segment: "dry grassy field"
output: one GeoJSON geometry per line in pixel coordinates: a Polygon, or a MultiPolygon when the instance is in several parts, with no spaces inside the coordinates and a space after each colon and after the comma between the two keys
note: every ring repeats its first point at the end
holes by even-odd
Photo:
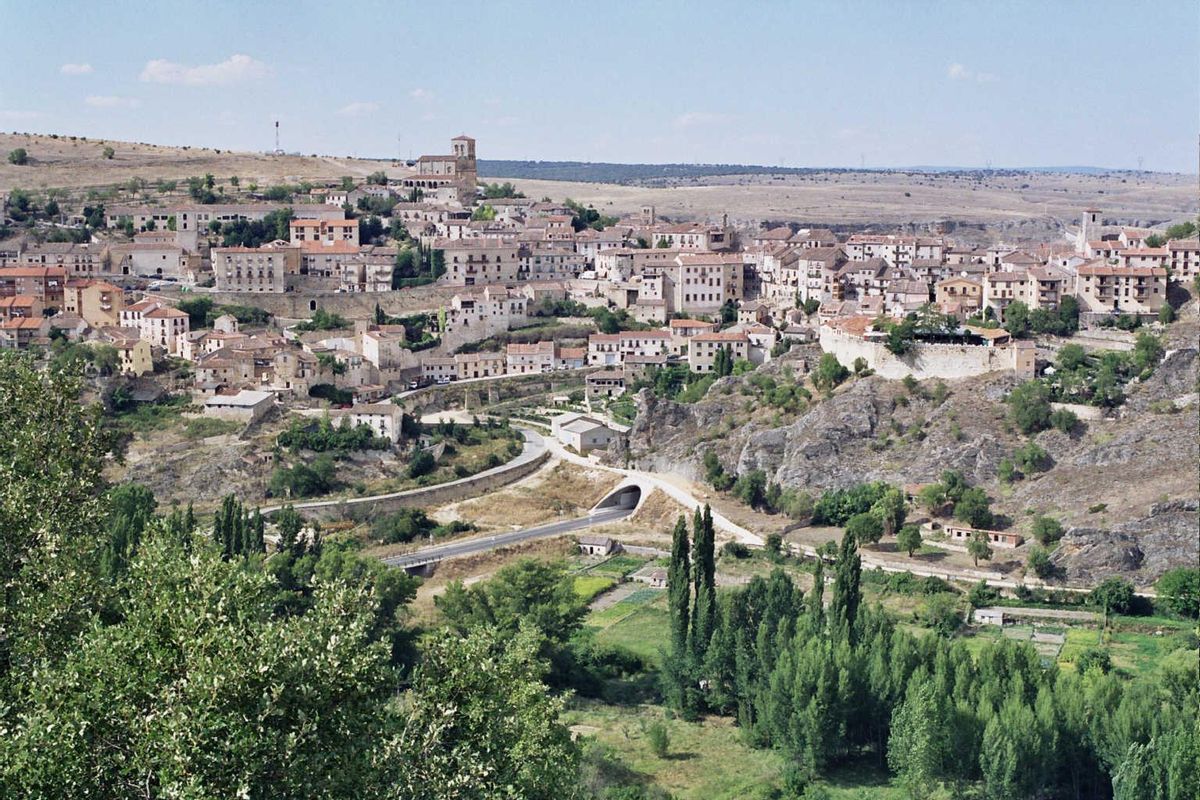
{"type": "MultiPolygon", "coordinates": [[[[663,188],[609,184],[515,179],[514,183],[530,197],[572,198],[612,215],[637,212],[643,205],[654,205],[660,216],[676,219],[718,219],[726,213],[732,223],[756,225],[763,220],[790,221],[832,226],[931,227],[950,232],[985,227],[1010,239],[1043,237],[1076,220],[1082,208],[1099,207],[1110,220],[1124,224],[1148,225],[1183,219],[1200,212],[1200,201],[1194,176],[1127,172],[1106,174],[829,172],[800,175],[729,176],[682,180],[663,188]]],[[[394,178],[411,171],[395,162],[322,156],[276,155],[27,134],[0,134],[0,155],[20,146],[28,152],[30,163],[19,167],[0,159],[0,190],[103,187],[127,182],[130,178],[178,180],[210,172],[222,180],[237,175],[243,184],[334,180],[347,175],[360,178],[380,168],[394,178]],[[103,158],[105,146],[114,148],[113,159],[103,158]]]]}
{"type": "Polygon", "coordinates": [[[659,214],[674,218],[717,219],[726,212],[733,223],[783,220],[835,226],[848,224],[919,225],[947,221],[1012,228],[1026,222],[1048,227],[1074,223],[1083,208],[1095,207],[1126,224],[1152,224],[1194,216],[1199,208],[1195,176],[1137,173],[1095,175],[1038,173],[971,175],[952,173],[829,172],[810,175],[768,176],[738,176],[708,179],[662,188],[516,179],[513,183],[531,197],[570,197],[612,215],[636,212],[644,204],[653,204],[659,214]]]}
{"type": "Polygon", "coordinates": [[[0,134],[0,193],[16,188],[43,190],[49,188],[91,188],[123,183],[134,177],[153,183],[156,179],[175,180],[210,173],[222,179],[237,175],[244,185],[254,181],[264,186],[284,182],[336,180],[345,174],[359,179],[381,168],[394,178],[412,171],[391,162],[321,156],[274,155],[183,146],[162,146],[149,144],[28,134],[0,134]],[[23,166],[8,164],[6,155],[16,147],[27,150],[30,163],[23,166]],[[113,159],[104,158],[105,146],[114,148],[113,159]]]}

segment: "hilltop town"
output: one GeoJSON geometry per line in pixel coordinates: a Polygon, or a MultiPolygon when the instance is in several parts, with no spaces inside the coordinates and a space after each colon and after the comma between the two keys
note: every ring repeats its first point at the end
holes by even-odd
{"type": "MultiPolygon", "coordinates": [[[[1200,269],[1200,244],[1191,221],[1149,229],[1107,225],[1104,210],[1088,209],[1056,240],[971,247],[939,232],[866,234],[787,225],[736,226],[720,219],[662,219],[654,206],[612,217],[567,198],[528,198],[512,184],[479,181],[475,139],[460,135],[449,142],[448,153],[337,182],[261,185],[212,174],[132,185],[108,194],[13,190],[5,200],[5,238],[0,244],[0,344],[7,348],[83,358],[100,381],[142,387],[142,396],[186,398],[202,415],[253,428],[260,419],[322,413],[370,428],[402,448],[404,399],[431,387],[479,383],[484,396],[509,377],[546,376],[577,387],[567,409],[578,417],[559,435],[580,453],[624,453],[639,391],[695,402],[719,379],[751,373],[783,359],[808,405],[830,366],[896,381],[956,381],[996,374],[1044,381],[1055,373],[1060,350],[1082,347],[1094,357],[1149,344],[1191,303],[1200,269]]],[[[1055,409],[1087,419],[1118,414],[1120,402],[1078,385],[1052,388],[1055,409]]]]}

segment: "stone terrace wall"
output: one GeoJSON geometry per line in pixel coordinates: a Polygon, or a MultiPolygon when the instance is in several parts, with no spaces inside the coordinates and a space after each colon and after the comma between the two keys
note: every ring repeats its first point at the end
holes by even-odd
{"type": "Polygon", "coordinates": [[[823,351],[834,354],[844,367],[851,368],[858,357],[865,359],[869,367],[882,377],[898,380],[910,375],[919,380],[932,378],[957,379],[970,377],[990,372],[1014,369],[1014,349],[1006,347],[989,347],[978,345],[914,344],[910,352],[902,356],[895,356],[881,343],[873,342],[824,326],[820,330],[820,344],[823,351]]]}

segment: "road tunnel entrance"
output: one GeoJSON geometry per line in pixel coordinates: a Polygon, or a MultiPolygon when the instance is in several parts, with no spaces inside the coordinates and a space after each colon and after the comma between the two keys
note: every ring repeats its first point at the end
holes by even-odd
{"type": "Polygon", "coordinates": [[[620,486],[597,504],[594,510],[615,509],[635,509],[641,501],[643,493],[641,486],[634,484],[620,486]]]}

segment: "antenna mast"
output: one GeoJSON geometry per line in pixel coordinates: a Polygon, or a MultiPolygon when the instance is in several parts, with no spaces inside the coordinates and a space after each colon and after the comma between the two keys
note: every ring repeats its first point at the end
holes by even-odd
{"type": "Polygon", "coordinates": [[[279,154],[282,152],[280,147],[279,130],[279,121],[277,119],[274,124],[275,130],[275,153],[279,154]]]}

